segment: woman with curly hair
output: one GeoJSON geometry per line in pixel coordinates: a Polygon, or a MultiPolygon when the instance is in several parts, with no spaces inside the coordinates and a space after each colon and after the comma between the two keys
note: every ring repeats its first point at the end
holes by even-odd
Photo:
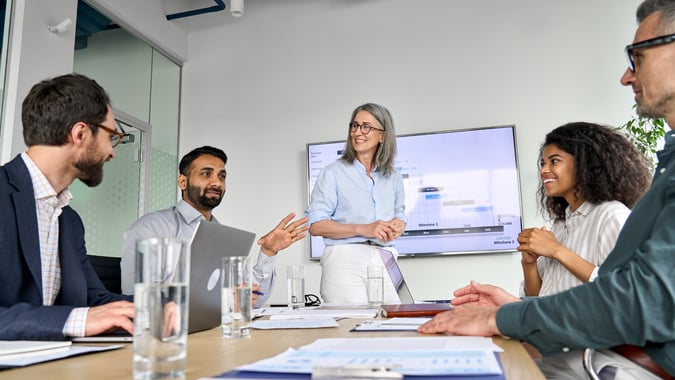
{"type": "Polygon", "coordinates": [[[541,183],[538,192],[541,209],[554,221],[550,231],[544,227],[526,229],[518,236],[519,250],[522,254],[522,265],[524,276],[524,294],[528,296],[550,295],[595,279],[599,266],[613,249],[618,235],[633,206],[647,189],[652,179],[648,162],[631,141],[616,129],[586,122],[576,122],[560,126],[547,134],[541,149],[539,162],[541,183]]]}

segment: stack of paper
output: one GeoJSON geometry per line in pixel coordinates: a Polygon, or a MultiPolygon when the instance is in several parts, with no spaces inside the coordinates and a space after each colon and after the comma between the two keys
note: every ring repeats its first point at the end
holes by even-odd
{"type": "Polygon", "coordinates": [[[255,329],[299,329],[316,328],[339,327],[339,325],[335,319],[330,317],[305,317],[287,318],[277,319],[273,317],[267,320],[256,320],[252,322],[251,327],[255,329]]]}
{"type": "Polygon", "coordinates": [[[473,337],[411,337],[409,338],[370,338],[320,339],[311,344],[296,350],[290,349],[279,355],[237,368],[240,371],[283,373],[310,374],[315,368],[356,366],[361,367],[384,367],[405,375],[422,376],[493,375],[497,378],[503,378],[503,372],[494,352],[502,350],[493,344],[491,338],[473,337]]]}
{"type": "Polygon", "coordinates": [[[377,309],[323,309],[309,308],[299,309],[277,308],[265,308],[260,311],[258,315],[261,316],[269,316],[275,319],[289,318],[292,319],[314,317],[330,317],[338,319],[345,318],[373,318],[377,315],[378,311],[377,309]]]}
{"type": "Polygon", "coordinates": [[[0,360],[4,361],[24,357],[40,355],[48,355],[69,350],[71,345],[71,341],[0,341],[0,360]]]}
{"type": "Polygon", "coordinates": [[[70,341],[0,341],[0,368],[5,368],[20,367],[42,362],[54,360],[76,355],[109,350],[123,347],[123,345],[105,346],[101,347],[79,346],[73,346],[70,341]]]}
{"type": "Polygon", "coordinates": [[[358,324],[350,331],[359,332],[386,331],[415,331],[424,323],[430,320],[432,318],[407,318],[401,317],[399,318],[394,318],[383,320],[368,320],[358,324]]]}

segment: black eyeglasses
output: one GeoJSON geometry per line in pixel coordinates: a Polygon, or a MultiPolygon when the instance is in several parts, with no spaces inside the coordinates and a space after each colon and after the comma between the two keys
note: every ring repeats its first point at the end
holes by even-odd
{"type": "Polygon", "coordinates": [[[370,124],[367,123],[359,124],[356,122],[352,122],[349,126],[351,132],[355,132],[360,129],[363,135],[367,135],[371,130],[375,130],[383,132],[385,130],[380,128],[375,127],[370,124]]]}
{"type": "Polygon", "coordinates": [[[110,139],[111,144],[113,148],[114,148],[120,144],[125,136],[125,134],[116,130],[97,123],[87,123],[102,129],[110,133],[111,134],[110,139]]]}
{"type": "Polygon", "coordinates": [[[661,36],[636,43],[632,44],[626,46],[625,51],[627,55],[629,66],[630,71],[635,73],[635,64],[633,56],[635,49],[654,47],[675,42],[675,34],[671,34],[669,35],[661,36]]]}

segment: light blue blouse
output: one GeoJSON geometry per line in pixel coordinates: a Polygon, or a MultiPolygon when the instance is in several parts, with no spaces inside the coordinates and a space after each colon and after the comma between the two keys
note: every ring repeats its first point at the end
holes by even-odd
{"type": "MultiPolygon", "coordinates": [[[[397,218],[407,222],[405,214],[405,196],[402,176],[397,171],[386,177],[376,170],[371,171],[372,180],[367,174],[364,166],[357,159],[351,164],[342,160],[338,160],[324,167],[319,175],[312,192],[309,207],[304,214],[309,217],[309,224],[328,219],[339,223],[350,224],[367,224],[380,220],[387,221],[397,218]]],[[[364,237],[357,236],[344,239],[334,239],[324,238],[324,242],[327,246],[341,244],[356,243],[370,240],[364,237]]],[[[393,242],[384,243],[376,241],[383,245],[393,245],[393,242]]]]}

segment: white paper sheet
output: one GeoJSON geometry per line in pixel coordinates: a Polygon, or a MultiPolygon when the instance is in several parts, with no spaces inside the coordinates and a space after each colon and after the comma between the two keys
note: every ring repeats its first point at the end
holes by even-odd
{"type": "Polygon", "coordinates": [[[411,337],[393,338],[389,337],[381,338],[333,338],[319,339],[308,345],[301,347],[300,349],[312,351],[406,351],[453,351],[476,350],[487,350],[495,352],[503,352],[501,348],[493,343],[491,338],[487,337],[458,336],[444,337],[430,337],[411,337]]]}
{"type": "Polygon", "coordinates": [[[315,328],[328,328],[339,327],[339,325],[334,318],[330,317],[299,317],[301,318],[284,319],[254,320],[250,326],[255,329],[292,329],[315,328]]]}
{"type": "Polygon", "coordinates": [[[270,316],[270,319],[276,319],[308,317],[330,317],[338,319],[343,318],[374,318],[377,314],[378,310],[374,309],[327,309],[329,310],[312,308],[297,309],[279,308],[265,308],[260,311],[260,316],[270,316]]]}
{"type": "Polygon", "coordinates": [[[490,338],[470,337],[422,337],[413,338],[320,339],[297,350],[290,349],[279,355],[237,368],[237,370],[285,373],[311,373],[313,368],[320,367],[365,366],[375,366],[391,368],[406,375],[418,375],[501,374],[502,371],[493,352],[501,349],[492,343],[490,338]]]}
{"type": "Polygon", "coordinates": [[[67,349],[49,353],[45,355],[34,355],[19,357],[9,358],[6,360],[0,358],[0,368],[20,367],[43,362],[59,359],[66,357],[116,349],[126,346],[124,345],[100,346],[99,347],[89,346],[72,345],[67,349]]]}
{"type": "Polygon", "coordinates": [[[368,320],[357,324],[351,331],[359,332],[360,331],[416,331],[420,325],[431,319],[432,318],[391,318],[393,319],[381,320],[368,320]]]}
{"type": "Polygon", "coordinates": [[[68,350],[72,343],[69,341],[34,341],[18,340],[16,341],[0,341],[0,360],[7,360],[24,356],[42,355],[52,353],[56,351],[61,351],[68,350]]]}

